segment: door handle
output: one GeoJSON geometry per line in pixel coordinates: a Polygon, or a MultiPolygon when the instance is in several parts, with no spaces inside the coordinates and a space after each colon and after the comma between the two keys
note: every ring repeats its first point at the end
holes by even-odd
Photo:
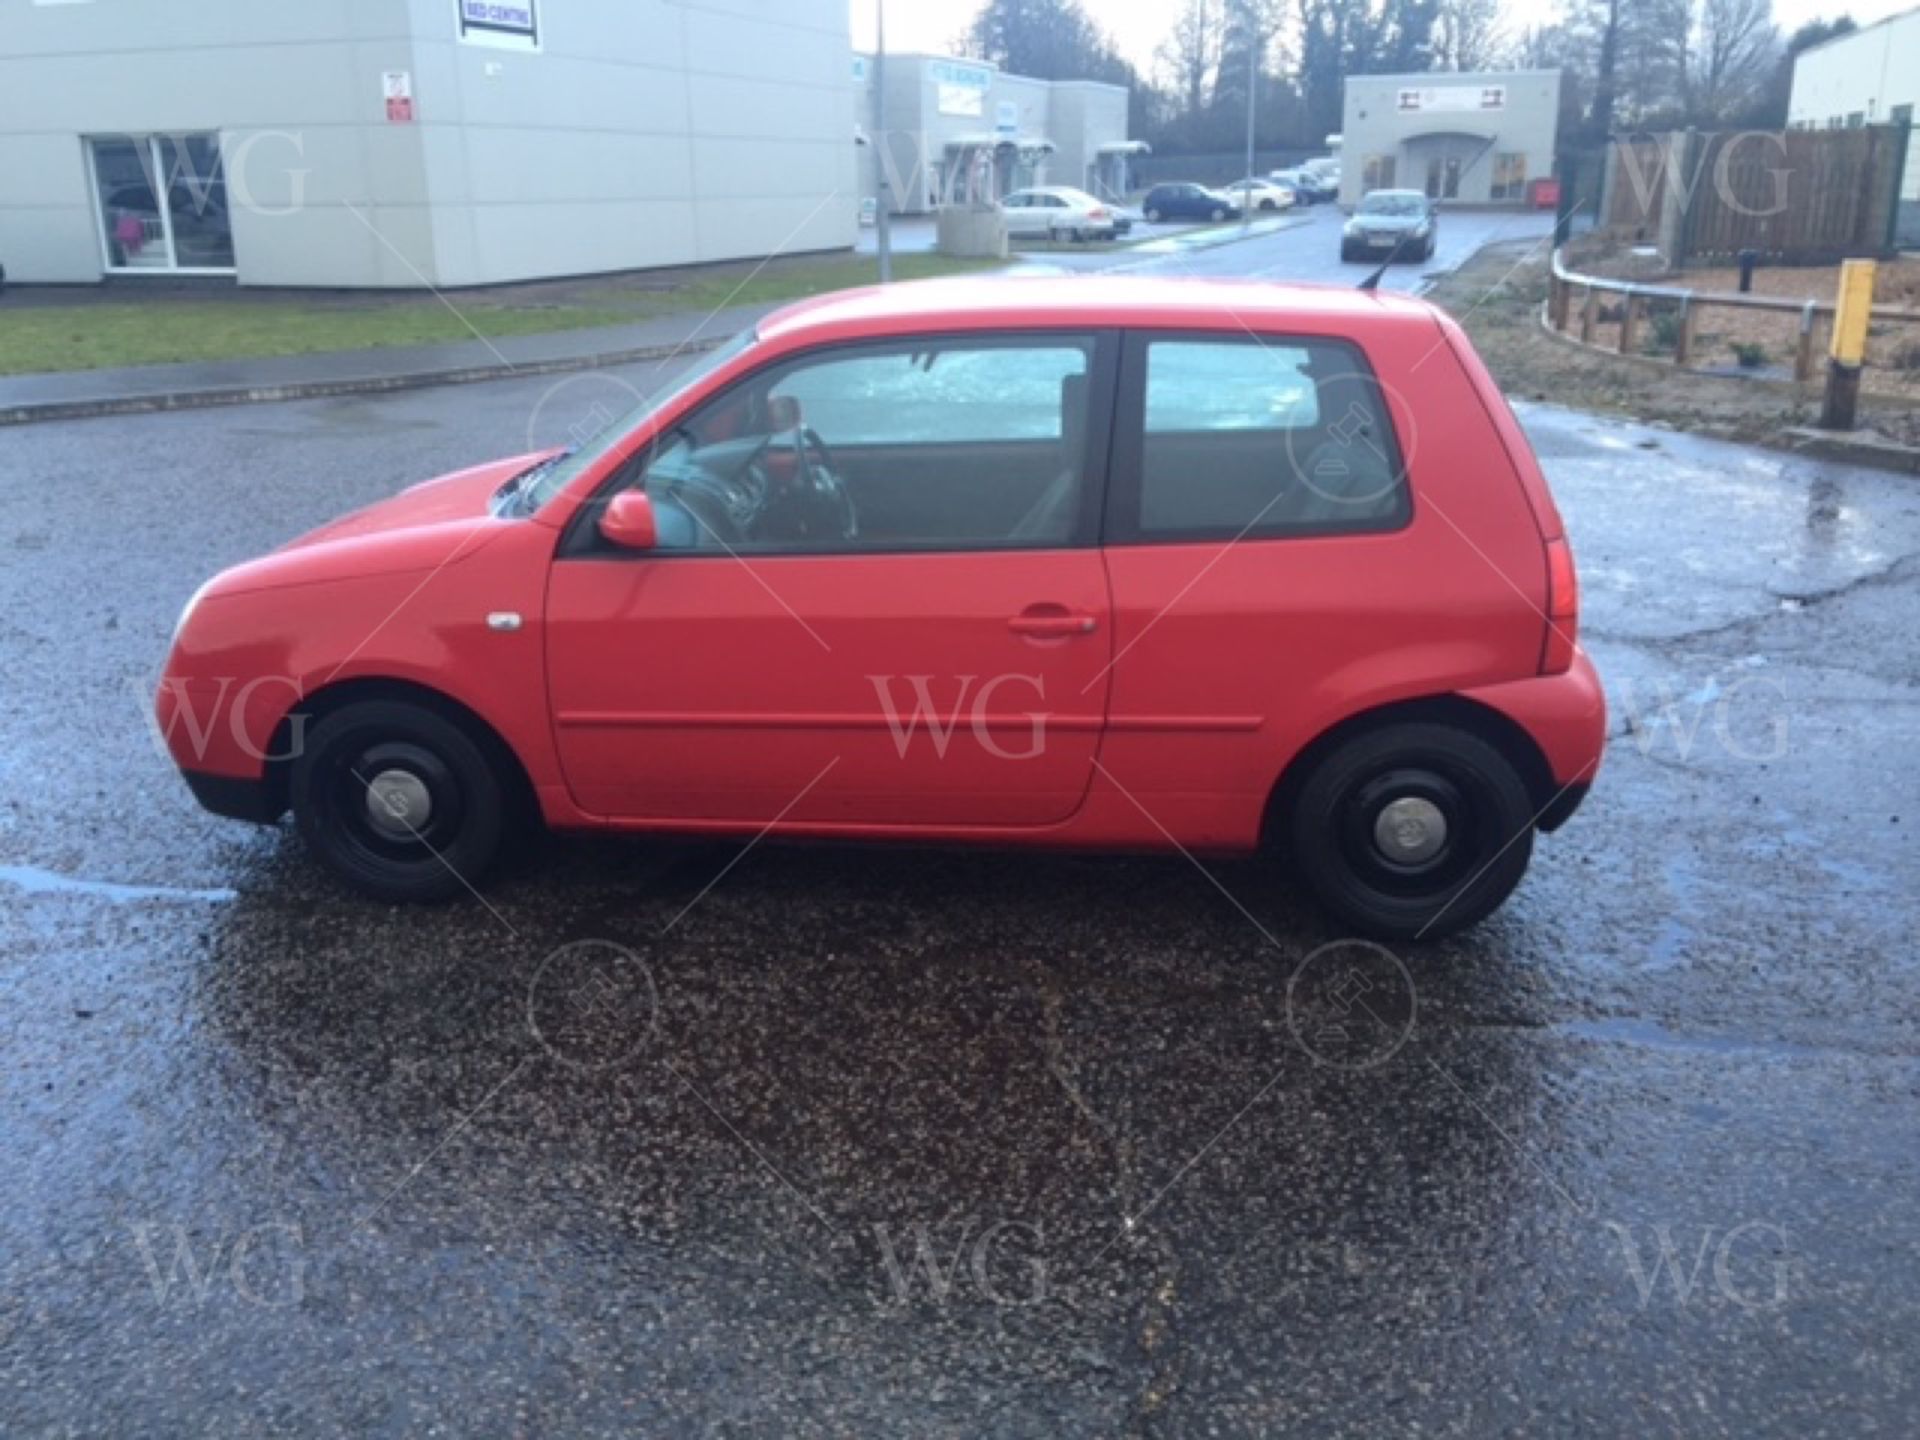
{"type": "Polygon", "coordinates": [[[1097,618],[1091,614],[1058,612],[1036,613],[1029,611],[1013,617],[1007,622],[1010,631],[1024,636],[1056,638],[1092,634],[1097,628],[1097,618]]]}

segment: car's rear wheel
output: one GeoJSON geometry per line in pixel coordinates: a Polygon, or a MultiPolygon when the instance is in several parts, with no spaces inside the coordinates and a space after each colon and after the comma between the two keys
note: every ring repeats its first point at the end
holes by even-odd
{"type": "Polygon", "coordinates": [[[1526,785],[1500,750],[1476,734],[1444,724],[1412,721],[1363,732],[1320,759],[1293,798],[1286,834],[1293,862],[1323,906],[1364,934],[1385,939],[1437,938],[1473,925],[1503,903],[1524,876],[1532,851],[1533,811],[1526,785]]]}
{"type": "Polygon", "coordinates": [[[501,775],[481,744],[459,724],[427,707],[394,699],[353,702],[323,716],[311,730],[290,774],[290,799],[298,830],[313,853],[352,887],[377,899],[401,902],[445,900],[478,885],[500,852],[508,806],[501,775]]]}

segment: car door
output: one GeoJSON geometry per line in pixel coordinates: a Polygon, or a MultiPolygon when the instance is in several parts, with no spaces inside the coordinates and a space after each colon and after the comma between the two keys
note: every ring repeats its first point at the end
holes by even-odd
{"type": "Polygon", "coordinates": [[[826,347],[768,365],[713,399],[610,482],[569,528],[551,572],[547,628],[550,695],[562,768],[574,800],[587,812],[636,822],[782,823],[790,827],[1037,828],[1071,818],[1087,791],[1104,720],[1112,635],[1105,565],[1095,545],[1118,344],[1112,334],[1042,332],[917,338],[826,347]],[[637,485],[654,501],[660,544],[650,551],[620,551],[597,536],[595,514],[616,491],[637,485]]]}
{"type": "MultiPolygon", "coordinates": [[[[1135,331],[1126,339],[1106,532],[1117,650],[1102,767],[1164,825],[1196,836],[1234,805],[1255,816],[1275,776],[1275,759],[1311,737],[1330,700],[1377,678],[1400,648],[1413,651],[1449,618],[1433,612],[1430,572],[1406,564],[1396,538],[1412,512],[1399,446],[1372,371],[1357,346],[1331,337],[1135,331]]],[[[1246,838],[1234,831],[1211,836],[1223,843],[1246,838]]]]}
{"type": "Polygon", "coordinates": [[[1006,197],[1003,207],[1009,235],[1027,235],[1033,233],[1036,218],[1043,214],[1034,205],[1035,196],[1022,192],[1017,192],[1006,197]]]}

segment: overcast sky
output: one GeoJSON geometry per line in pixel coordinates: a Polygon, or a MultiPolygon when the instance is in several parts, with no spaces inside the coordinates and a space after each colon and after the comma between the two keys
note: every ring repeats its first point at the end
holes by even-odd
{"type": "MultiPolygon", "coordinates": [[[[979,9],[981,0],[887,0],[887,34],[889,50],[950,52],[979,9]]],[[[1096,0],[1086,6],[1131,61],[1150,72],[1157,48],[1171,24],[1175,0],[1096,0]]],[[[1809,20],[1847,14],[1863,25],[1914,6],[1915,0],[1774,0],[1775,19],[1784,33],[1809,20]]],[[[1509,27],[1519,32],[1554,19],[1560,7],[1550,0],[1509,0],[1504,9],[1509,27]]],[[[863,50],[873,46],[876,0],[850,0],[855,44],[863,50]]]]}

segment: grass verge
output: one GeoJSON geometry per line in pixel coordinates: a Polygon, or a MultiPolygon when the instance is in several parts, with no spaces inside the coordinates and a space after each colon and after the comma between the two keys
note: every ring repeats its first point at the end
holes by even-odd
{"type": "MultiPolygon", "coordinates": [[[[124,289],[63,295],[22,291],[0,299],[0,375],[262,357],[472,340],[475,331],[489,338],[619,325],[725,307],[776,303],[874,282],[876,262],[870,256],[836,255],[775,261],[758,270],[743,264],[550,282],[449,294],[447,304],[430,295],[353,293],[289,296],[283,293],[168,291],[134,298],[124,289]]],[[[976,272],[998,264],[915,253],[894,257],[894,276],[906,280],[976,272]]]]}

